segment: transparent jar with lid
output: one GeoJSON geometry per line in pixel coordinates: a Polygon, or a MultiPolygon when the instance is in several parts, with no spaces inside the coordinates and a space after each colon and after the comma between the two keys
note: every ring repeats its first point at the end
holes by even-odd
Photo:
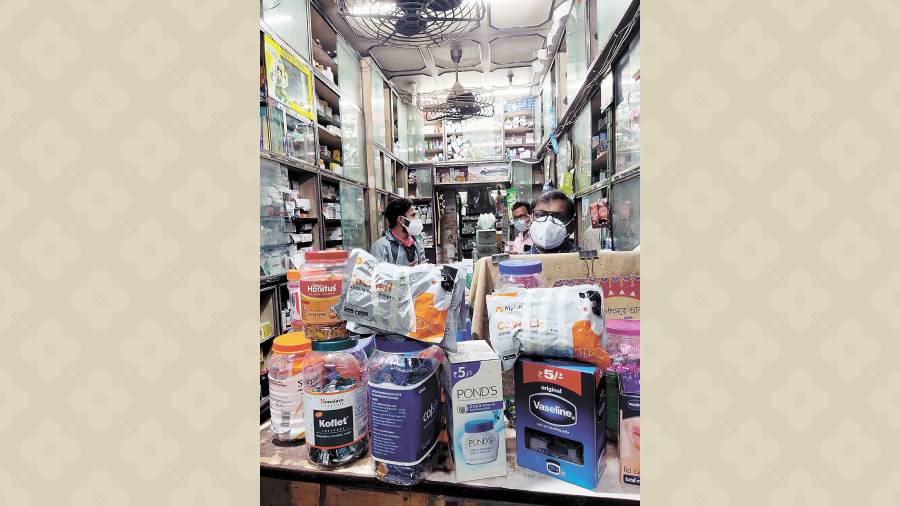
{"type": "Polygon", "coordinates": [[[299,270],[300,279],[299,284],[301,312],[304,331],[311,341],[343,339],[347,337],[346,322],[336,315],[335,308],[341,295],[344,271],[348,257],[347,250],[307,251],[304,261],[299,270]]]}
{"type": "Polygon", "coordinates": [[[501,261],[499,265],[500,278],[495,288],[495,291],[500,291],[511,288],[540,288],[544,286],[544,279],[542,275],[542,264],[540,260],[535,259],[533,260],[509,260],[501,261]]]}
{"type": "MultiPolygon", "coordinates": [[[[512,289],[521,289],[540,288],[544,286],[544,279],[542,275],[542,262],[538,259],[530,259],[526,260],[509,260],[501,261],[499,267],[500,277],[493,293],[500,293],[512,289]]],[[[511,428],[515,427],[516,411],[514,384],[514,374],[513,370],[501,372],[504,402],[504,412],[511,428]]]]}
{"type": "Polygon", "coordinates": [[[441,425],[440,388],[438,370],[443,354],[439,347],[423,342],[397,335],[378,336],[375,341],[375,351],[369,361],[369,386],[372,438],[372,455],[377,479],[390,483],[407,486],[419,483],[432,468],[437,454],[436,447],[441,425]]]}
{"type": "Polygon", "coordinates": [[[308,450],[308,462],[322,468],[335,468],[351,462],[365,455],[369,446],[369,416],[366,354],[354,339],[314,341],[304,369],[304,398],[305,416],[308,421],[306,439],[308,450]]]}
{"type": "Polygon", "coordinates": [[[607,412],[607,437],[614,441],[618,441],[619,425],[619,392],[620,376],[624,375],[639,374],[640,362],[640,320],[632,320],[617,319],[605,321],[606,347],[613,361],[612,366],[604,372],[606,380],[607,412]]]}
{"type": "Polygon", "coordinates": [[[311,349],[311,343],[302,332],[290,332],[276,337],[265,363],[267,372],[271,419],[270,428],[274,439],[280,441],[294,441],[305,436],[302,374],[307,356],[311,349]]]}

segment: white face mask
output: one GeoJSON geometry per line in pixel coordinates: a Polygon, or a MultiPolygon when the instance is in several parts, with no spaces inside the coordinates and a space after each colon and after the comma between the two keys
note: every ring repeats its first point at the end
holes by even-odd
{"type": "Polygon", "coordinates": [[[550,218],[545,221],[536,221],[531,224],[530,230],[530,234],[535,245],[542,250],[550,250],[559,246],[565,239],[568,234],[566,226],[560,225],[550,218]]]}
{"type": "Polygon", "coordinates": [[[406,222],[404,227],[408,233],[412,236],[417,236],[421,234],[423,230],[424,226],[423,221],[417,218],[410,220],[409,218],[403,217],[406,222]]]}
{"type": "Polygon", "coordinates": [[[524,218],[514,220],[513,224],[515,228],[518,232],[523,232],[527,230],[528,228],[528,224],[524,218]]]}

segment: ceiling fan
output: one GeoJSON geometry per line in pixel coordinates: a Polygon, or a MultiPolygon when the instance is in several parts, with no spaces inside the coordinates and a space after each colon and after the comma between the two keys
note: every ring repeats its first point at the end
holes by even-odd
{"type": "Polygon", "coordinates": [[[460,84],[458,75],[462,52],[461,47],[455,46],[451,48],[451,58],[455,65],[455,83],[449,90],[445,90],[422,94],[418,96],[419,101],[418,108],[424,119],[428,121],[439,121],[445,119],[458,121],[476,117],[492,117],[494,113],[494,97],[490,92],[479,88],[465,88],[460,84]]]}
{"type": "Polygon", "coordinates": [[[342,15],[349,26],[358,36],[375,40],[377,45],[403,46],[429,46],[445,44],[454,40],[478,27],[485,14],[484,0],[336,0],[337,12],[342,15]]]}

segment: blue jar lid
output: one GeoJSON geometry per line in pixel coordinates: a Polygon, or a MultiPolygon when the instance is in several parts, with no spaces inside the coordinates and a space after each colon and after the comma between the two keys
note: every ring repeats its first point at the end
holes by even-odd
{"type": "Polygon", "coordinates": [[[419,352],[428,348],[433,345],[425,342],[413,339],[397,334],[389,334],[387,335],[376,335],[375,344],[375,349],[378,351],[392,353],[406,353],[419,352]]]}
{"type": "Polygon", "coordinates": [[[506,260],[499,263],[499,271],[501,275],[515,275],[519,276],[524,275],[538,274],[542,272],[542,264],[540,260],[506,260]]]}
{"type": "Polygon", "coordinates": [[[478,433],[482,432],[493,431],[494,425],[493,420],[483,419],[475,420],[467,421],[464,426],[464,432],[469,433],[478,433]]]}

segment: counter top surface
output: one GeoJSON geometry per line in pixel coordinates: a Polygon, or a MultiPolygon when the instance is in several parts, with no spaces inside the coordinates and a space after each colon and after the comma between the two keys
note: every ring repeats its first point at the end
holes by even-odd
{"type": "MultiPolygon", "coordinates": [[[[425,489],[444,494],[458,494],[473,497],[497,498],[496,494],[515,491],[517,495],[508,497],[509,500],[534,500],[538,499],[571,505],[584,502],[597,503],[596,499],[607,499],[609,503],[640,502],[640,486],[623,484],[619,479],[619,462],[616,444],[607,444],[606,465],[597,488],[589,490],[558,479],[517,466],[515,456],[515,430],[507,429],[506,434],[508,473],[505,477],[491,478],[460,483],[456,482],[451,471],[444,469],[435,470],[419,485],[410,490],[425,489]]],[[[291,445],[273,444],[267,421],[260,429],[260,465],[261,475],[286,479],[332,482],[367,487],[404,489],[374,479],[374,467],[370,454],[347,466],[336,470],[320,470],[307,462],[307,446],[301,442],[291,445]]]]}

